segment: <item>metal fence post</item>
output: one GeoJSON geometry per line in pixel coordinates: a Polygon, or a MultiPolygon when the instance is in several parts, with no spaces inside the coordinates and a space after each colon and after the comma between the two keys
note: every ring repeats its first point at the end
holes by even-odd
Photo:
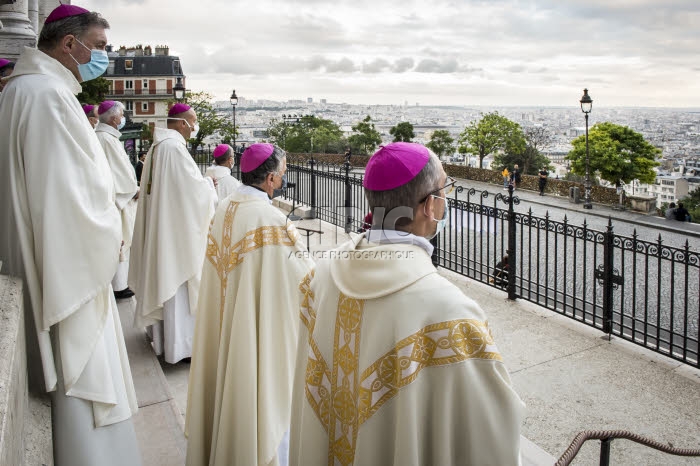
{"type": "Polygon", "coordinates": [[[344,162],[345,170],[345,200],[344,204],[345,208],[345,215],[346,219],[345,224],[345,232],[346,234],[350,233],[352,226],[352,209],[351,198],[352,188],[350,182],[350,165],[349,161],[344,162]]]}
{"type": "Polygon", "coordinates": [[[607,438],[601,440],[600,460],[599,463],[600,466],[609,466],[610,462],[610,450],[612,438],[607,438]]]}
{"type": "Polygon", "coordinates": [[[242,153],[241,155],[235,147],[234,150],[234,156],[235,160],[234,161],[236,168],[237,175],[237,179],[240,180],[241,178],[241,159],[242,153]]]}
{"type": "Polygon", "coordinates": [[[514,300],[517,298],[516,291],[516,273],[517,269],[516,250],[516,218],[514,210],[514,188],[512,184],[508,188],[509,197],[508,198],[508,251],[508,282],[507,286],[508,298],[510,300],[514,300]]]}
{"type": "Polygon", "coordinates": [[[316,173],[314,169],[316,162],[312,156],[309,161],[311,171],[310,200],[311,203],[310,208],[310,219],[316,219],[316,173]]]}
{"type": "Polygon", "coordinates": [[[603,252],[604,258],[603,271],[603,332],[609,335],[612,333],[612,319],[613,297],[613,289],[614,285],[613,278],[614,273],[613,268],[614,253],[613,246],[613,227],[611,218],[609,218],[609,222],[606,230],[604,234],[604,239],[603,252]]]}

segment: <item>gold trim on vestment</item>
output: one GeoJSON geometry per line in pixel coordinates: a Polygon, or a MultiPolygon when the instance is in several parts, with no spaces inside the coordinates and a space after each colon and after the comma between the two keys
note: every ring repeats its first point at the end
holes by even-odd
{"type": "Polygon", "coordinates": [[[293,246],[298,238],[298,232],[292,223],[288,223],[284,226],[273,227],[269,226],[263,226],[249,232],[240,240],[231,246],[233,223],[240,203],[229,201],[224,218],[221,248],[212,234],[213,221],[209,231],[206,252],[206,257],[213,265],[221,282],[220,297],[220,330],[222,325],[228,276],[230,272],[243,262],[247,254],[263,247],[275,245],[282,246],[293,246]]]}
{"type": "Polygon", "coordinates": [[[459,319],[429,325],[399,342],[360,374],[359,369],[359,352],[364,301],[350,298],[341,293],[338,301],[334,337],[332,371],[325,361],[313,337],[316,320],[311,282],[315,274],[311,271],[300,284],[300,290],[303,296],[300,318],[308,330],[309,347],[305,381],[306,398],[328,435],[328,466],[351,466],[354,461],[357,436],[359,427],[378,411],[382,405],[398,394],[399,390],[417,379],[419,373],[426,367],[448,365],[471,359],[502,360],[495,345],[487,322],[473,319],[459,319]]]}

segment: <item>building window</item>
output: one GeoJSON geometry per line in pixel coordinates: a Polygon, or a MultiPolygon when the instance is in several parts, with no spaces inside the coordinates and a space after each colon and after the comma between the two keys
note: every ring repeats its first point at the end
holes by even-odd
{"type": "Polygon", "coordinates": [[[180,65],[180,61],[178,60],[173,60],[173,64],[172,62],[173,68],[173,74],[177,75],[181,75],[182,74],[182,70],[180,65]]]}
{"type": "Polygon", "coordinates": [[[125,83],[125,89],[133,89],[134,87],[134,85],[133,80],[126,80],[125,83]]]}
{"type": "Polygon", "coordinates": [[[133,102],[131,101],[126,101],[125,104],[125,110],[128,111],[132,112],[133,110],[133,102]]]}
{"type": "Polygon", "coordinates": [[[125,60],[125,69],[128,70],[132,70],[133,68],[133,60],[129,59],[125,60]]]}
{"type": "Polygon", "coordinates": [[[148,80],[144,79],[143,82],[143,87],[144,89],[148,89],[148,80]]]}
{"type": "Polygon", "coordinates": [[[148,102],[142,102],[142,111],[148,111],[149,107],[148,102]]]}

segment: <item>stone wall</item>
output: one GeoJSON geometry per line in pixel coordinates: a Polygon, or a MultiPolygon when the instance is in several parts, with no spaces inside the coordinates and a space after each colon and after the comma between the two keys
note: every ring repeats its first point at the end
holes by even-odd
{"type": "Polygon", "coordinates": [[[0,465],[16,466],[24,463],[25,446],[24,442],[25,424],[25,417],[28,407],[24,320],[22,289],[22,284],[20,280],[0,275],[0,465]]]}

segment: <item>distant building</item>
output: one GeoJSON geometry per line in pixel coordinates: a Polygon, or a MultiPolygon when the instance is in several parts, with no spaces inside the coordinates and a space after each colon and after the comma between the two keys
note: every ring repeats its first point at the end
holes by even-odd
{"type": "Polygon", "coordinates": [[[320,99],[320,103],[323,105],[326,105],[327,104],[327,100],[325,99],[320,99]]]}
{"type": "Polygon", "coordinates": [[[310,104],[314,103],[313,102],[313,98],[312,97],[308,97],[307,99],[307,103],[310,104]]]}
{"type": "Polygon", "coordinates": [[[656,204],[658,209],[664,203],[676,202],[689,194],[689,182],[687,178],[675,175],[658,175],[655,184],[649,186],[648,195],[656,197],[657,201],[656,204]]]}
{"type": "Polygon", "coordinates": [[[103,77],[109,81],[110,88],[106,99],[122,101],[125,106],[125,116],[136,123],[142,123],[151,127],[166,127],[167,114],[170,107],[169,103],[174,100],[173,89],[179,77],[186,88],[186,83],[179,57],[170,55],[168,46],[156,46],[154,51],[150,46],[143,47],[139,45],[131,48],[121,47],[115,52],[110,45],[107,49],[110,61],[107,71],[103,77]]]}

